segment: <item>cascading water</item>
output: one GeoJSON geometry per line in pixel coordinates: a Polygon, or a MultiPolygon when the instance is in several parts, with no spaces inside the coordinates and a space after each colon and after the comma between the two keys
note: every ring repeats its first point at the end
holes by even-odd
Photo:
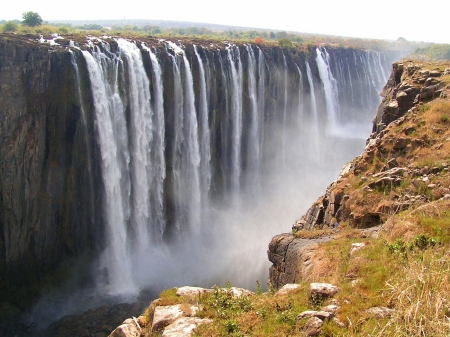
{"type": "Polygon", "coordinates": [[[200,154],[201,160],[200,165],[200,169],[202,209],[204,210],[208,208],[208,198],[211,181],[211,167],[210,163],[211,159],[210,138],[209,115],[207,98],[208,98],[206,87],[206,76],[202,58],[199,54],[196,46],[194,44],[194,50],[199,66],[200,93],[199,102],[200,136],[199,134],[200,144],[200,154]]]}
{"type": "Polygon", "coordinates": [[[306,69],[308,82],[310,90],[310,96],[312,112],[312,129],[313,149],[314,151],[318,151],[319,133],[319,121],[317,105],[314,85],[312,77],[312,74],[310,66],[308,62],[306,62],[306,69]]]}
{"type": "Polygon", "coordinates": [[[242,105],[243,83],[242,65],[240,57],[240,52],[238,48],[234,48],[228,47],[228,59],[231,71],[232,95],[232,101],[230,115],[232,123],[232,143],[231,166],[232,170],[231,179],[231,192],[235,206],[237,206],[237,201],[236,197],[238,197],[240,193],[241,173],[241,151],[242,129],[242,105]]]}
{"type": "Polygon", "coordinates": [[[107,294],[137,293],[139,289],[150,286],[168,287],[195,283],[209,286],[227,279],[237,285],[251,287],[256,280],[267,278],[268,265],[265,261],[265,249],[272,235],[286,229],[295,218],[301,215],[346,161],[358,153],[364,145],[364,139],[352,140],[342,134],[336,135],[325,132],[325,125],[344,129],[350,120],[345,114],[362,114],[357,118],[369,124],[380,100],[377,95],[387,77],[388,68],[379,53],[355,51],[332,51],[323,47],[312,50],[310,59],[291,52],[250,46],[205,47],[200,45],[183,47],[168,41],[162,41],[151,47],[121,39],[109,42],[94,40],[87,51],[82,51],[90,79],[92,99],[95,109],[96,139],[99,146],[103,191],[99,191],[104,206],[105,248],[99,260],[99,284],[107,294]]]}
{"type": "Polygon", "coordinates": [[[127,238],[128,202],[124,199],[129,195],[127,182],[124,178],[119,159],[119,141],[128,137],[120,133],[126,129],[122,126],[125,120],[123,113],[123,106],[118,94],[117,77],[117,70],[119,63],[118,58],[108,58],[97,47],[92,56],[88,51],[83,51],[90,77],[92,94],[95,106],[98,138],[102,159],[102,174],[105,191],[104,211],[106,218],[106,233],[107,237],[106,248],[102,255],[100,269],[107,273],[105,282],[109,293],[123,294],[136,291],[131,272],[130,258],[127,249],[127,238]],[[108,79],[108,71],[113,73],[112,77],[108,79]]]}
{"type": "Polygon", "coordinates": [[[331,133],[335,132],[336,125],[339,115],[338,95],[337,88],[336,80],[331,72],[329,64],[329,57],[325,48],[324,51],[325,58],[322,54],[322,50],[318,47],[316,50],[317,55],[316,60],[321,80],[323,84],[324,91],[326,103],[327,117],[327,132],[331,133]]]}
{"type": "Polygon", "coordinates": [[[153,232],[152,237],[156,243],[161,243],[166,225],[164,211],[164,182],[166,175],[166,167],[164,154],[165,150],[165,133],[164,108],[162,70],[157,58],[150,48],[143,45],[143,49],[149,53],[152,66],[153,98],[152,102],[153,116],[152,124],[153,128],[153,135],[151,145],[150,155],[152,166],[152,171],[153,175],[151,180],[151,184],[149,189],[151,204],[150,203],[152,217],[150,223],[150,232],[153,232]]]}
{"type": "Polygon", "coordinates": [[[259,127],[260,125],[258,116],[257,81],[256,67],[257,67],[255,54],[251,46],[246,46],[246,50],[249,58],[248,63],[248,90],[250,101],[250,105],[249,109],[250,115],[250,122],[248,136],[248,145],[249,143],[246,159],[248,164],[246,169],[251,173],[247,180],[247,185],[253,186],[256,192],[258,190],[260,170],[260,155],[259,150],[260,146],[259,135],[259,127]]]}

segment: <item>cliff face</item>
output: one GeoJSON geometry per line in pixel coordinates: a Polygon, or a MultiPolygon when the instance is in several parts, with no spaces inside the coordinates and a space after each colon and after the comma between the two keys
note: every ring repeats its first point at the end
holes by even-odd
{"type": "Polygon", "coordinates": [[[1,296],[14,298],[16,287],[33,284],[38,276],[53,271],[63,260],[76,256],[95,246],[94,238],[102,235],[94,226],[95,215],[92,211],[95,204],[88,189],[82,187],[90,184],[86,161],[86,146],[96,147],[93,142],[86,143],[86,134],[93,126],[82,127],[74,71],[69,54],[51,50],[47,47],[2,36],[0,40],[0,192],[0,209],[1,289],[8,293],[1,296]]]}
{"type": "Polygon", "coordinates": [[[326,191],[292,227],[294,234],[282,234],[274,237],[269,245],[268,257],[273,264],[270,268],[270,282],[277,288],[289,283],[308,280],[309,271],[301,261],[314,259],[301,247],[314,245],[314,240],[301,239],[304,232],[319,230],[332,230],[327,237],[333,237],[338,226],[347,226],[360,229],[373,228],[383,223],[395,214],[408,209],[414,209],[427,203],[449,196],[450,190],[448,179],[450,149],[447,106],[450,95],[449,77],[450,69],[441,63],[419,64],[409,61],[402,63],[394,63],[390,77],[382,92],[383,100],[378,109],[373,122],[373,132],[367,141],[367,145],[363,153],[345,165],[337,180],[330,185],[326,191]],[[429,107],[426,103],[434,102],[438,107],[429,107]],[[427,115],[429,109],[434,112],[427,115]],[[296,237],[295,233],[299,234],[300,238],[296,237]]]}

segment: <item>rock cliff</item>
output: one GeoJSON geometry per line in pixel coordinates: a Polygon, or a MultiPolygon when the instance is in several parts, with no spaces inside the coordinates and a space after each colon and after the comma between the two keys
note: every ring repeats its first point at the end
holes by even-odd
{"type": "MultiPolygon", "coordinates": [[[[91,137],[94,121],[82,123],[81,108],[77,95],[76,76],[70,54],[17,37],[2,35],[0,39],[0,236],[1,299],[33,299],[37,291],[35,286],[44,275],[56,271],[64,260],[69,264],[72,257],[79,257],[94,249],[97,238],[102,237],[101,228],[93,226],[98,219],[95,210],[97,201],[92,198],[91,190],[82,186],[97,187],[98,175],[89,169],[86,147],[96,152],[96,145],[91,137]],[[16,293],[20,289],[28,295],[16,293]]],[[[92,104],[87,100],[86,105],[92,104]]]]}
{"type": "Polygon", "coordinates": [[[448,196],[450,192],[450,187],[447,181],[449,167],[448,156],[449,152],[448,121],[445,108],[435,108],[444,113],[438,117],[428,117],[425,112],[430,108],[424,104],[432,101],[445,102],[450,98],[450,90],[449,81],[450,69],[441,63],[420,64],[412,61],[406,61],[393,64],[391,75],[381,94],[383,98],[373,122],[373,131],[362,154],[344,166],[337,180],[328,187],[326,191],[292,227],[293,234],[283,234],[275,236],[269,245],[268,257],[273,264],[270,269],[270,282],[277,288],[289,283],[308,279],[311,250],[316,240],[301,239],[301,231],[330,230],[336,232],[336,228],[348,225],[353,228],[376,228],[387,220],[391,216],[407,209],[416,208],[429,202],[448,196]],[[300,233],[300,238],[296,237],[294,233],[300,233]]]}

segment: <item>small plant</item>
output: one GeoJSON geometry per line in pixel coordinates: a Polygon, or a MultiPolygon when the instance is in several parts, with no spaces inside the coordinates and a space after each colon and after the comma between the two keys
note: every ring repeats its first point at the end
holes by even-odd
{"type": "Polygon", "coordinates": [[[227,331],[227,332],[231,334],[237,332],[239,329],[238,325],[235,319],[228,319],[230,320],[226,320],[224,324],[227,331]]]}
{"type": "Polygon", "coordinates": [[[261,285],[259,281],[256,281],[256,293],[257,295],[261,295],[262,293],[262,289],[261,285]]]}
{"type": "Polygon", "coordinates": [[[441,115],[439,121],[442,123],[450,123],[450,117],[447,115],[441,115]]]}
{"type": "Polygon", "coordinates": [[[309,300],[309,303],[314,310],[319,309],[323,304],[325,300],[325,298],[322,294],[316,293],[312,293],[309,300]]]}

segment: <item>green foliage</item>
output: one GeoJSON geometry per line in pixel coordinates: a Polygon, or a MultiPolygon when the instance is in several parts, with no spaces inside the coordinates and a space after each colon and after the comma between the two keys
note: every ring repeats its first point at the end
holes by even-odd
{"type": "Polygon", "coordinates": [[[23,25],[33,27],[41,25],[43,22],[43,21],[39,14],[35,12],[30,11],[22,14],[23,21],[22,22],[23,25]]]}
{"type": "Polygon", "coordinates": [[[235,319],[228,319],[230,320],[226,320],[224,324],[227,331],[227,333],[232,334],[238,331],[239,329],[237,322],[235,319]]]}
{"type": "Polygon", "coordinates": [[[279,40],[278,39],[278,44],[283,48],[287,49],[291,49],[295,48],[291,40],[287,38],[283,38],[279,40]]]}
{"type": "Polygon", "coordinates": [[[429,47],[416,49],[416,50],[414,54],[418,55],[422,55],[428,57],[429,59],[436,60],[450,60],[450,44],[434,44],[429,47]]]}
{"type": "Polygon", "coordinates": [[[12,32],[17,31],[18,27],[17,23],[14,21],[7,21],[3,26],[3,32],[12,32]]]}
{"type": "Polygon", "coordinates": [[[101,25],[95,24],[85,24],[82,26],[78,26],[77,28],[84,30],[101,30],[103,27],[101,25]]]}
{"type": "Polygon", "coordinates": [[[315,310],[319,310],[322,306],[325,300],[325,297],[321,294],[317,293],[313,293],[310,298],[309,301],[310,306],[315,310]]]}
{"type": "Polygon", "coordinates": [[[440,116],[439,121],[442,123],[450,123],[450,116],[445,114],[444,114],[440,116]]]}
{"type": "Polygon", "coordinates": [[[214,286],[213,295],[206,299],[206,305],[213,308],[217,317],[226,318],[232,317],[235,314],[246,312],[252,309],[252,304],[249,298],[246,296],[235,297],[231,289],[224,289],[214,286]]]}
{"type": "Polygon", "coordinates": [[[293,40],[298,43],[303,43],[304,41],[304,40],[301,36],[297,35],[298,36],[295,36],[293,40]]]}
{"type": "Polygon", "coordinates": [[[387,245],[390,253],[397,254],[407,259],[407,253],[412,252],[416,249],[423,250],[434,247],[440,243],[438,239],[428,237],[424,234],[418,234],[410,243],[406,243],[398,237],[395,242],[387,245]]]}

